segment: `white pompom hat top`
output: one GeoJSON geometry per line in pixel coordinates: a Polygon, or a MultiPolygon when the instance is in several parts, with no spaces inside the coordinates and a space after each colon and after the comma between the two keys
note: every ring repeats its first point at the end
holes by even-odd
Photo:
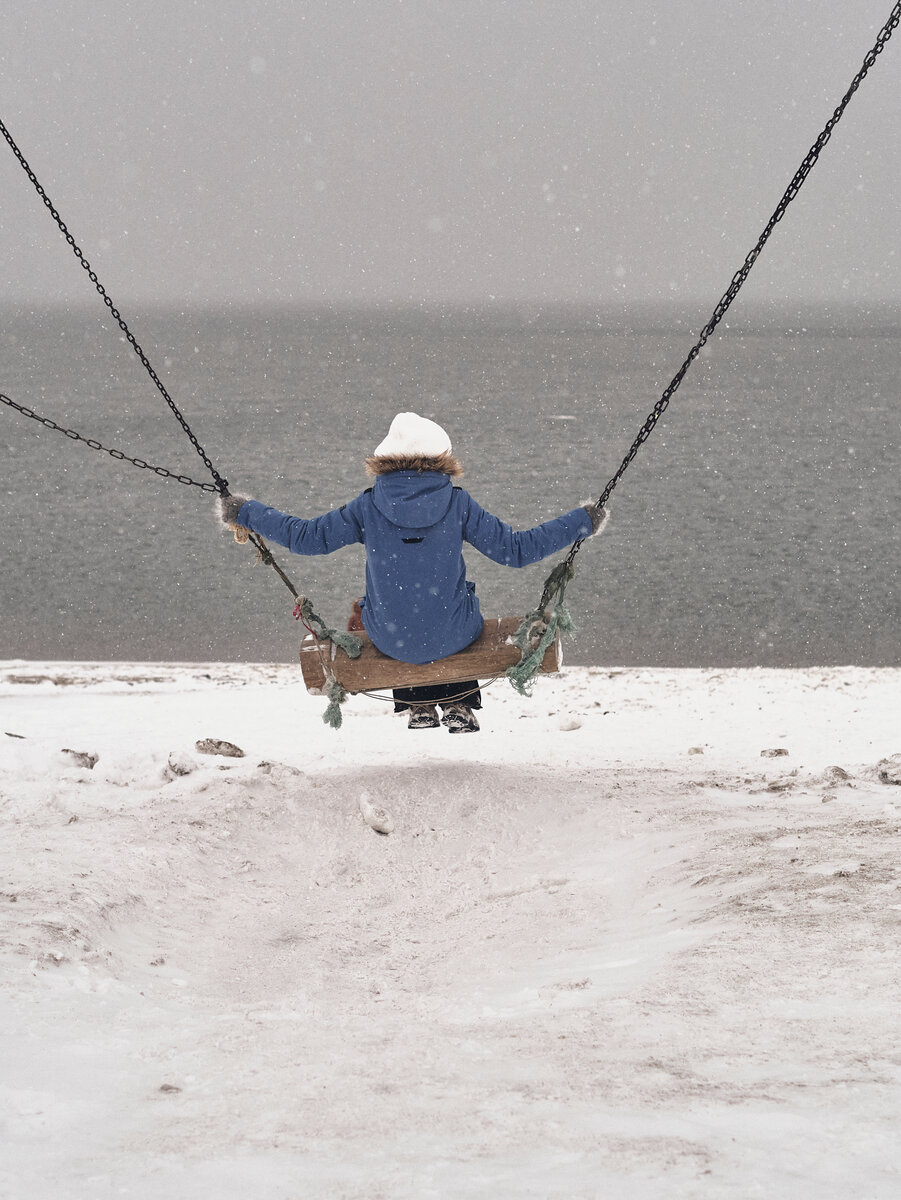
{"type": "Polygon", "coordinates": [[[374,453],[375,457],[435,457],[450,453],[452,447],[449,436],[441,426],[430,420],[413,413],[406,412],[395,415],[386,438],[376,447],[374,453]]]}

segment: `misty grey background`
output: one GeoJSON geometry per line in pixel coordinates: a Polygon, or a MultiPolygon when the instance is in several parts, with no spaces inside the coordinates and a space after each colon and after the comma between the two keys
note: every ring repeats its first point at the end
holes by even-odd
{"type": "MultiPolygon", "coordinates": [[[[604,303],[645,299],[712,304],[752,245],[796,167],[843,93],[892,8],[886,0],[682,0],[669,4],[599,0],[261,0],[53,1],[6,6],[0,50],[0,108],[5,121],[118,303],[300,302],[580,300],[604,303]]],[[[748,301],[840,298],[863,304],[899,297],[898,223],[901,52],[893,40],[853,102],[818,167],[745,287],[748,301]]],[[[0,299],[45,303],[84,298],[86,283],[6,147],[0,155],[0,299]]]]}
{"type": "MultiPolygon", "coordinates": [[[[385,1],[74,3],[18,5],[2,21],[0,113],[221,470],[240,488],[306,515],[341,502],[363,485],[358,466],[400,407],[448,421],[478,499],[522,528],[599,492],[757,236],[890,12],[888,0],[695,1],[667,4],[385,1]]],[[[586,549],[574,601],[581,627],[570,661],[670,665],[898,663],[898,226],[901,32],[871,72],[721,328],[618,491],[610,536],[586,549]]],[[[114,464],[3,410],[0,455],[6,515],[0,533],[4,654],[15,657],[291,657],[296,631],[279,597],[216,531],[207,497],[114,464]]],[[[0,386],[17,400],[124,450],[194,474],[203,472],[7,148],[0,144],[0,386]]],[[[333,616],[359,587],[360,562],[337,557],[290,567],[333,616]]],[[[521,610],[541,581],[478,568],[486,611],[521,610]]]]}

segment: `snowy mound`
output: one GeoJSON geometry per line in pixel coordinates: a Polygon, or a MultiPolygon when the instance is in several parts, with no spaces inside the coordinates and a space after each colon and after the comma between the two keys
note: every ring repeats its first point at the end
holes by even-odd
{"type": "Polygon", "coordinates": [[[573,671],[541,682],[530,702],[505,689],[486,692],[481,734],[452,738],[443,730],[412,732],[379,701],[351,700],[341,733],[321,725],[322,700],[306,696],[289,668],[11,663],[0,672],[0,811],[3,853],[0,940],[4,1128],[0,1192],[19,1197],[332,1197],[603,1196],[804,1195],[892,1195],[900,1082],[886,1037],[897,1014],[898,831],[901,767],[896,722],[900,671],[573,671]]]}

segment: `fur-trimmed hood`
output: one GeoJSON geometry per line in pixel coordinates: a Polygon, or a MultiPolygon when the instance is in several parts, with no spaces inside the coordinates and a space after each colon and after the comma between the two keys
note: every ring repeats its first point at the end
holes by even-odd
{"type": "Polygon", "coordinates": [[[463,474],[462,465],[456,457],[448,452],[436,456],[414,455],[372,455],[365,460],[366,473],[371,477],[377,477],[396,472],[414,472],[420,474],[432,472],[448,475],[452,478],[460,478],[463,474]]]}

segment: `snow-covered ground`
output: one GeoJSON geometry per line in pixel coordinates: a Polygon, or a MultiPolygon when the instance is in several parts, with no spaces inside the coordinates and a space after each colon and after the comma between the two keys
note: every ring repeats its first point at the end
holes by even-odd
{"type": "Polygon", "coordinates": [[[322,725],[323,699],[305,695],[296,666],[20,663],[0,663],[0,972],[0,1195],[18,1200],[359,1200],[749,1198],[896,1200],[901,1194],[901,875],[901,671],[852,668],[790,671],[569,669],[522,700],[502,681],[488,691],[479,735],[408,730],[384,702],[352,699],[340,733],[322,725]],[[244,758],[199,753],[194,744],[209,737],[237,743],[244,758]],[[360,807],[387,809],[394,831],[380,835],[364,820],[360,807]]]}

